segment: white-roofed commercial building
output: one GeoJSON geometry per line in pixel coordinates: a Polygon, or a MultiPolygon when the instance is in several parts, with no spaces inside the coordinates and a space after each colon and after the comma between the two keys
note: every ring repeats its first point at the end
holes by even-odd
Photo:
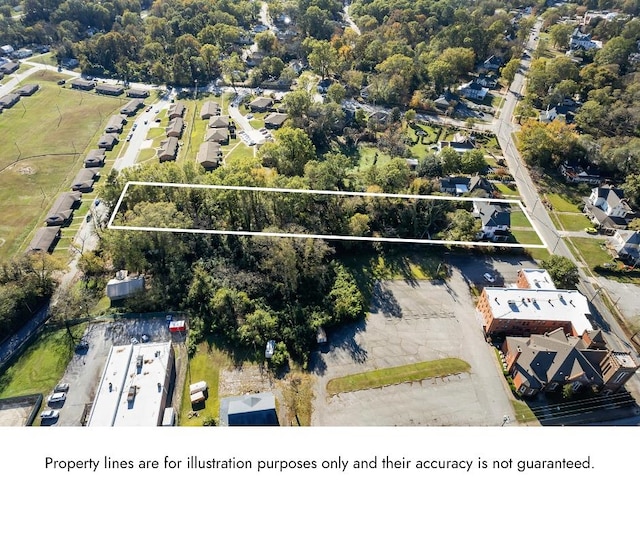
{"type": "Polygon", "coordinates": [[[157,343],[134,344],[112,347],[107,360],[87,422],[87,426],[161,426],[170,391],[174,374],[175,357],[172,345],[168,341],[157,343]]]}

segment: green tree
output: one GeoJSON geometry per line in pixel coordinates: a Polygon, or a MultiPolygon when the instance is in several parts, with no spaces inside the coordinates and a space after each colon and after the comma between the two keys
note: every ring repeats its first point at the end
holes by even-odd
{"type": "Polygon", "coordinates": [[[301,129],[284,126],[276,132],[276,142],[265,144],[261,150],[261,156],[265,164],[275,166],[278,171],[286,176],[302,175],[304,171],[304,167],[306,163],[314,158],[316,153],[315,147],[307,134],[301,129]]]}
{"type": "Polygon", "coordinates": [[[339,264],[335,264],[334,269],[336,276],[333,286],[329,294],[333,312],[333,319],[336,324],[352,321],[357,319],[364,313],[365,305],[364,298],[353,277],[346,269],[345,267],[339,264]]]}
{"type": "Polygon", "coordinates": [[[557,255],[552,255],[541,263],[541,265],[550,275],[554,283],[558,288],[565,289],[570,289],[575,288],[580,278],[577,266],[569,259],[565,257],[557,255]]]}
{"type": "Polygon", "coordinates": [[[440,151],[439,156],[442,168],[442,172],[446,175],[459,172],[461,168],[461,157],[459,153],[450,147],[446,146],[440,151]]]}
{"type": "Polygon", "coordinates": [[[474,217],[472,213],[464,209],[457,209],[450,217],[450,222],[445,235],[446,240],[461,241],[472,241],[476,239],[477,235],[481,228],[480,220],[474,217]]]}
{"type": "Polygon", "coordinates": [[[566,24],[556,24],[549,29],[549,33],[551,41],[554,47],[560,49],[567,49],[569,45],[570,38],[573,28],[566,24]]]}
{"type": "Polygon", "coordinates": [[[480,173],[484,173],[488,166],[483,151],[479,149],[472,149],[462,154],[461,159],[461,168],[463,172],[469,174],[480,173]]]}

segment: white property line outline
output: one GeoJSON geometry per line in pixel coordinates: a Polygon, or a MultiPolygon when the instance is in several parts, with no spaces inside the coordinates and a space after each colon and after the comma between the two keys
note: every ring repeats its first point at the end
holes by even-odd
{"type": "Polygon", "coordinates": [[[125,184],[112,213],[107,225],[107,229],[130,231],[157,231],[166,232],[245,236],[257,236],[287,238],[308,238],[328,240],[348,240],[374,242],[476,246],[482,247],[495,246],[510,248],[523,248],[548,249],[546,242],[527,213],[521,200],[510,200],[490,198],[424,195],[380,193],[376,192],[362,192],[262,187],[198,184],[168,183],[148,181],[130,181],[125,184]],[[459,202],[471,202],[476,201],[496,203],[508,205],[516,205],[520,208],[538,237],[542,244],[501,243],[494,243],[478,241],[465,241],[426,239],[410,239],[386,237],[374,237],[343,235],[332,235],[274,232],[200,229],[117,225],[113,223],[130,185],[137,186],[168,187],[173,188],[197,188],[204,189],[286,193],[381,198],[390,198],[424,200],[446,200],[459,202]]]}

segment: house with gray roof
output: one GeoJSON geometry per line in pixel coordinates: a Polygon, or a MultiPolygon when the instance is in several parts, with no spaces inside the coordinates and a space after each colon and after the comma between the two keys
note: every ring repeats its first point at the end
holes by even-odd
{"type": "Polygon", "coordinates": [[[47,227],[39,228],[36,232],[26,251],[28,253],[36,253],[41,252],[48,253],[52,253],[61,235],[61,226],[51,226],[47,227]]]}
{"type": "Polygon", "coordinates": [[[196,159],[197,163],[201,165],[207,171],[217,168],[222,163],[223,155],[221,147],[219,143],[211,142],[203,142],[200,146],[196,159]]]}
{"type": "Polygon", "coordinates": [[[202,106],[200,114],[201,119],[209,119],[214,116],[219,116],[221,112],[220,105],[213,101],[206,101],[202,106]]]}
{"type": "Polygon", "coordinates": [[[98,147],[107,150],[112,150],[113,148],[119,141],[117,135],[114,133],[107,133],[102,136],[98,142],[98,147]]]}
{"type": "Polygon", "coordinates": [[[265,112],[269,110],[273,105],[273,99],[266,97],[259,97],[251,101],[248,105],[249,109],[253,112],[265,112]]]}
{"type": "Polygon", "coordinates": [[[619,188],[605,186],[593,188],[589,197],[585,199],[584,211],[594,224],[604,229],[622,229],[626,228],[628,220],[634,217],[635,214],[624,197],[624,191],[619,188]]]}
{"type": "Polygon", "coordinates": [[[160,162],[171,161],[175,160],[177,155],[178,149],[178,138],[174,137],[168,137],[167,139],[163,140],[160,144],[157,155],[160,162]]]}
{"type": "Polygon", "coordinates": [[[510,231],[510,210],[507,204],[488,201],[473,201],[473,208],[474,206],[473,214],[481,220],[481,235],[479,239],[488,239],[494,242],[504,242],[509,239],[510,231]]]}
{"type": "Polygon", "coordinates": [[[105,133],[120,133],[123,131],[124,125],[128,122],[125,116],[118,114],[119,115],[114,115],[110,118],[108,123],[105,129],[105,133]]]}
{"type": "Polygon", "coordinates": [[[184,127],[184,121],[181,116],[171,120],[170,121],[166,129],[166,133],[167,137],[181,138],[184,127]]]}
{"type": "Polygon", "coordinates": [[[171,105],[168,111],[168,119],[174,119],[180,117],[181,119],[184,115],[185,111],[185,107],[183,103],[178,102],[171,105]]]}
{"type": "Polygon", "coordinates": [[[126,93],[127,96],[131,98],[139,99],[143,99],[149,97],[149,91],[145,89],[143,89],[129,88],[126,93]]]}
{"type": "Polygon", "coordinates": [[[86,91],[91,91],[96,87],[96,83],[93,81],[80,78],[77,78],[71,81],[71,88],[86,91]]]}
{"type": "Polygon", "coordinates": [[[104,165],[106,157],[105,149],[101,148],[99,149],[94,149],[90,151],[84,161],[85,167],[100,167],[104,165]]]}
{"type": "Polygon", "coordinates": [[[214,142],[225,145],[229,143],[229,129],[225,128],[208,128],[205,135],[205,142],[214,142]]]}
{"type": "Polygon", "coordinates": [[[121,96],[124,92],[124,88],[121,86],[110,84],[98,84],[95,89],[98,94],[113,96],[121,96]]]}
{"type": "Polygon", "coordinates": [[[274,112],[265,117],[264,121],[266,129],[277,129],[281,127],[288,118],[288,114],[282,113],[274,112]]]}
{"type": "Polygon", "coordinates": [[[0,66],[0,72],[7,75],[11,74],[18,70],[20,66],[19,63],[15,62],[7,62],[1,65],[0,66]]]}
{"type": "Polygon", "coordinates": [[[615,232],[610,241],[611,245],[620,259],[628,263],[636,264],[640,262],[640,232],[629,230],[622,230],[618,229],[615,232]]]}
{"type": "Polygon", "coordinates": [[[76,175],[73,180],[71,184],[71,190],[85,193],[88,192],[92,192],[93,186],[99,175],[99,172],[94,168],[82,168],[76,175]]]}
{"type": "Polygon", "coordinates": [[[278,426],[279,422],[276,410],[274,393],[265,392],[263,393],[257,393],[234,397],[223,398],[220,402],[220,425],[225,426],[278,426]]]}
{"type": "Polygon", "coordinates": [[[136,114],[138,110],[144,107],[144,99],[132,99],[119,111],[124,115],[130,117],[136,114]]]}
{"type": "Polygon", "coordinates": [[[65,192],[60,194],[54,203],[45,220],[46,226],[62,226],[69,223],[73,215],[74,210],[80,203],[82,195],[80,192],[65,192]]]}
{"type": "Polygon", "coordinates": [[[38,91],[40,86],[37,84],[27,84],[15,90],[15,93],[21,96],[21,97],[25,97],[33,95],[34,93],[38,91]]]}
{"type": "Polygon", "coordinates": [[[539,391],[554,392],[562,390],[564,386],[570,385],[573,392],[577,392],[586,387],[591,387],[605,393],[613,393],[619,390],[634,374],[640,367],[636,356],[630,352],[609,350],[599,330],[588,331],[579,336],[566,334],[562,327],[550,332],[523,337],[507,337],[503,346],[508,370],[513,379],[516,390],[521,396],[530,397],[537,395],[539,391]]]}
{"type": "Polygon", "coordinates": [[[20,95],[14,93],[10,93],[0,97],[0,110],[9,109],[13,107],[20,99],[20,95]]]}

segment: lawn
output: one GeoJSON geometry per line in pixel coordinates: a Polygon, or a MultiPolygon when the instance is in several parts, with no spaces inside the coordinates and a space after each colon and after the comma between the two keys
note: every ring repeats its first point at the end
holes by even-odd
{"type": "Polygon", "coordinates": [[[519,210],[512,210],[510,218],[511,218],[511,227],[516,228],[514,227],[532,228],[531,224],[526,216],[523,211],[518,209],[519,210]]]}
{"type": "Polygon", "coordinates": [[[581,211],[575,203],[574,203],[568,198],[559,194],[553,193],[549,193],[545,195],[548,202],[549,201],[553,207],[554,211],[565,212],[581,213],[581,211]]]}
{"type": "Polygon", "coordinates": [[[360,156],[358,167],[361,171],[374,165],[381,166],[391,161],[391,156],[388,155],[382,152],[374,146],[367,145],[363,145],[358,148],[360,156]]]}
{"type": "MultiPolygon", "coordinates": [[[[8,368],[0,377],[0,398],[4,398],[36,393],[46,394],[59,382],[73,354],[74,344],[65,329],[45,332],[32,343],[13,365],[8,368]]],[[[85,324],[76,326],[71,329],[77,341],[84,334],[85,324]]]]}
{"type": "Polygon", "coordinates": [[[497,181],[493,183],[493,184],[497,190],[507,197],[519,197],[518,191],[515,189],[510,188],[509,186],[501,182],[497,181]]]}
{"type": "Polygon", "coordinates": [[[607,263],[612,262],[612,257],[603,246],[603,240],[596,238],[576,238],[574,237],[569,240],[575,250],[577,250],[582,258],[592,271],[595,266],[607,263]]]}
{"type": "Polygon", "coordinates": [[[525,244],[542,245],[543,243],[535,231],[522,230],[512,229],[511,233],[519,244],[525,244]]]}
{"type": "Polygon", "coordinates": [[[430,378],[447,376],[470,371],[470,365],[466,362],[457,358],[447,358],[438,360],[422,362],[395,367],[376,370],[347,376],[330,380],[327,384],[327,394],[332,395],[340,393],[350,392],[424,380],[430,378]]]}
{"type": "Polygon", "coordinates": [[[555,216],[564,230],[569,231],[583,231],[585,227],[590,227],[593,225],[590,221],[585,215],[572,213],[573,214],[559,213],[555,213],[555,216]]]}
{"type": "Polygon", "coordinates": [[[525,402],[518,400],[512,400],[511,402],[517,422],[524,423],[535,421],[538,421],[534,413],[529,406],[525,402]]]}
{"type": "Polygon", "coordinates": [[[6,241],[0,251],[0,261],[6,261],[26,246],[36,228],[40,226],[50,206],[60,192],[68,190],[71,181],[75,174],[82,166],[82,159],[91,145],[99,136],[102,126],[121,106],[121,100],[64,88],[55,84],[61,77],[57,72],[40,71],[24,82],[40,84],[40,90],[30,97],[22,99],[16,106],[0,115],[0,129],[4,143],[0,144],[0,238],[6,241]]]}
{"type": "Polygon", "coordinates": [[[211,417],[218,423],[219,415],[219,406],[218,389],[220,370],[232,363],[227,353],[203,343],[199,347],[194,357],[189,361],[184,389],[180,409],[179,422],[180,426],[200,426],[211,417]],[[197,416],[188,417],[192,410],[190,399],[189,385],[200,381],[206,381],[208,386],[208,396],[206,400],[204,409],[197,411],[197,416]]]}

